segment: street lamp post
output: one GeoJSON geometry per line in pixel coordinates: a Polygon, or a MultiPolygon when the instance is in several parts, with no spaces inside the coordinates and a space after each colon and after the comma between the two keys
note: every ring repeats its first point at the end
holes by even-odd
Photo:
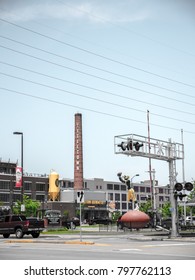
{"type": "Polygon", "coordinates": [[[131,176],[130,182],[131,180],[131,185],[133,180],[135,178],[133,177],[139,176],[139,174],[135,174],[132,178],[131,176]]]}
{"type": "Polygon", "coordinates": [[[21,132],[13,132],[14,135],[21,135],[21,167],[22,171],[21,186],[21,205],[23,205],[23,197],[24,193],[23,178],[23,133],[21,132]]]}

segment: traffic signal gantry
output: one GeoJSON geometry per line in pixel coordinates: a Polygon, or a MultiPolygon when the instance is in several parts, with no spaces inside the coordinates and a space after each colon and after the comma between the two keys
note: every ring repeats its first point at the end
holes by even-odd
{"type": "MultiPolygon", "coordinates": [[[[180,143],[172,142],[171,139],[167,141],[157,139],[143,136],[134,134],[126,134],[124,135],[119,135],[114,137],[114,146],[115,154],[121,154],[134,157],[135,156],[143,157],[147,158],[160,160],[167,161],[169,165],[169,183],[171,191],[170,198],[172,213],[172,222],[171,237],[176,237],[179,235],[177,225],[177,205],[176,200],[174,194],[175,189],[177,172],[176,171],[176,160],[184,160],[184,145],[180,143]]],[[[185,186],[189,186],[189,184],[185,186]]]]}

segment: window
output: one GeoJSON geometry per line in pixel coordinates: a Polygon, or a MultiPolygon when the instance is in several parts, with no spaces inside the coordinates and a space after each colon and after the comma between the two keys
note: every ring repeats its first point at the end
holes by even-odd
{"type": "Polygon", "coordinates": [[[36,200],[43,202],[45,198],[45,196],[43,195],[36,195],[36,200]]]}
{"type": "Polygon", "coordinates": [[[108,196],[110,201],[111,200],[112,202],[113,198],[113,193],[109,193],[108,196]]]}
{"type": "Polygon", "coordinates": [[[0,194],[0,201],[9,202],[9,194],[1,193],[0,194]]]}
{"type": "Polygon", "coordinates": [[[24,190],[31,190],[32,188],[32,182],[24,182],[24,190]]]}
{"type": "Polygon", "coordinates": [[[45,183],[36,183],[36,191],[45,191],[45,183]]]}
{"type": "Polygon", "coordinates": [[[162,201],[160,202],[164,201],[164,197],[163,196],[159,196],[159,201],[162,201]]]}
{"type": "Polygon", "coordinates": [[[127,203],[122,203],[122,208],[123,210],[127,209],[127,203]]]}
{"type": "Polygon", "coordinates": [[[139,192],[139,187],[138,186],[134,186],[133,188],[135,192],[139,192]]]}
{"type": "Polygon", "coordinates": [[[126,185],[121,185],[121,191],[126,191],[127,188],[126,185]]]}
{"type": "Polygon", "coordinates": [[[114,184],[114,190],[119,190],[120,189],[118,184],[114,184]]]}
{"type": "Polygon", "coordinates": [[[113,190],[113,184],[107,184],[107,189],[109,190],[113,190]]]}
{"type": "Polygon", "coordinates": [[[21,200],[21,198],[20,194],[14,194],[13,197],[13,201],[16,202],[17,200],[21,200]]]}
{"type": "Polygon", "coordinates": [[[163,194],[163,188],[159,188],[159,193],[163,194]]]}
{"type": "Polygon", "coordinates": [[[122,201],[127,201],[127,195],[126,194],[122,194],[122,201]]]}
{"type": "Polygon", "coordinates": [[[119,193],[115,193],[115,201],[120,201],[120,194],[119,193]]]}
{"type": "Polygon", "coordinates": [[[4,189],[4,190],[8,189],[9,191],[10,187],[10,181],[0,181],[0,189],[4,189]]]}
{"type": "Polygon", "coordinates": [[[20,217],[18,216],[12,216],[12,221],[21,221],[20,217]]]}
{"type": "Polygon", "coordinates": [[[151,191],[150,187],[146,187],[146,192],[148,193],[152,192],[151,191]]]}
{"type": "Polygon", "coordinates": [[[145,187],[140,186],[142,187],[140,187],[140,192],[145,192],[145,187]]]}

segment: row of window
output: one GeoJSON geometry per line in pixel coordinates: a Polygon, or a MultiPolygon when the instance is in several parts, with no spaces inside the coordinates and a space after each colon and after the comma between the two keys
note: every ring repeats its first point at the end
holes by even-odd
{"type": "MultiPolygon", "coordinates": [[[[108,200],[118,202],[116,201],[120,201],[124,202],[127,201],[127,195],[122,193],[108,193],[108,200]]],[[[136,199],[139,201],[145,201],[147,200],[147,196],[145,195],[138,195],[140,194],[136,195],[136,199]]],[[[165,201],[169,201],[169,196],[159,196],[161,195],[157,196],[157,199],[162,202],[165,201]]]]}
{"type": "Polygon", "coordinates": [[[127,189],[126,185],[112,184],[107,184],[107,190],[117,190],[126,191],[127,189]]]}
{"type": "MultiPolygon", "coordinates": [[[[151,193],[151,189],[150,187],[142,186],[133,186],[133,188],[136,194],[137,193],[151,193]]],[[[126,191],[127,189],[126,185],[111,184],[107,184],[107,190],[117,190],[126,191]]],[[[169,194],[170,190],[169,189],[165,189],[165,188],[160,187],[156,189],[159,194],[169,194]]],[[[97,187],[96,188],[97,190],[97,187]]]]}
{"type": "MultiPolygon", "coordinates": [[[[0,189],[3,190],[10,190],[11,186],[11,182],[9,181],[4,181],[0,180],[0,189]]],[[[44,183],[36,183],[36,191],[44,191],[48,190],[46,188],[46,184],[44,183]]],[[[32,182],[24,182],[24,190],[32,190],[32,182]]],[[[15,182],[13,182],[14,184],[15,186],[15,182]]]]}

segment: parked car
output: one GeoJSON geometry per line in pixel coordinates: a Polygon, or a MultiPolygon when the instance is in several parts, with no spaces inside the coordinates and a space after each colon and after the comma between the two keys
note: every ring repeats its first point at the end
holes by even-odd
{"type": "MultiPolygon", "coordinates": [[[[172,218],[170,217],[166,218],[162,218],[159,222],[158,220],[157,226],[160,226],[164,228],[169,230],[172,229],[172,218]]],[[[181,217],[178,222],[179,229],[180,228],[181,228],[183,224],[183,220],[181,217]]]]}
{"type": "Polygon", "coordinates": [[[2,234],[4,238],[9,238],[10,234],[15,234],[17,238],[21,238],[25,235],[27,235],[31,234],[33,238],[38,238],[40,234],[44,229],[44,222],[41,218],[40,220],[36,218],[32,217],[27,219],[24,215],[7,215],[5,216],[0,218],[0,234],[2,234]]]}
{"type": "Polygon", "coordinates": [[[112,220],[108,218],[104,217],[96,217],[98,218],[89,219],[88,222],[89,225],[102,224],[106,225],[111,224],[112,224],[112,220]]]}
{"type": "Polygon", "coordinates": [[[61,211],[57,210],[46,210],[45,214],[45,218],[47,218],[49,226],[50,225],[55,225],[55,224],[59,225],[60,223],[61,215],[61,211]]]}

